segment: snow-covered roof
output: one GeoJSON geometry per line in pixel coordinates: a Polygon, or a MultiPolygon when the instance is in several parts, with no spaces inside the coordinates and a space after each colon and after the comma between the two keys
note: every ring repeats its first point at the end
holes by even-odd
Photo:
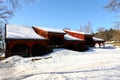
{"type": "Polygon", "coordinates": [[[6,38],[9,39],[46,39],[41,36],[37,34],[36,33],[33,29],[32,27],[19,25],[11,25],[7,24],[6,27],[6,38]]]}
{"type": "Polygon", "coordinates": [[[51,33],[61,33],[65,34],[65,32],[61,29],[50,28],[46,27],[43,27],[33,26],[38,28],[44,30],[51,33]]]}
{"type": "Polygon", "coordinates": [[[67,40],[75,40],[84,41],[84,40],[71,36],[67,34],[65,36],[64,34],[64,39],[67,40]]]}
{"type": "Polygon", "coordinates": [[[64,31],[74,32],[75,33],[82,34],[91,35],[91,33],[80,32],[78,31],[69,30],[65,29],[64,31]]]}
{"type": "Polygon", "coordinates": [[[93,40],[96,41],[104,41],[104,39],[100,39],[100,38],[93,37],[93,40]]]}

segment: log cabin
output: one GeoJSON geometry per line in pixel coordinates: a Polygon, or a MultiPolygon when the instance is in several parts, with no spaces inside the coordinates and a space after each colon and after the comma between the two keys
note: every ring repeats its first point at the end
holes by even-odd
{"type": "Polygon", "coordinates": [[[50,28],[42,27],[32,26],[14,25],[6,24],[5,27],[5,40],[6,46],[5,57],[7,57],[15,55],[19,55],[23,57],[41,56],[46,54],[50,52],[55,48],[64,48],[77,51],[85,51],[89,48],[87,47],[94,47],[97,42],[99,44],[104,43],[104,40],[103,40],[93,37],[94,36],[88,33],[86,33],[75,31],[69,30],[65,30],[50,28]]]}

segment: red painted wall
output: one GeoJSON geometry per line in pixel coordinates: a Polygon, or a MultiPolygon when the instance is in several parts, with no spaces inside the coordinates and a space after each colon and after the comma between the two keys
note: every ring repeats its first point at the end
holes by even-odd
{"type": "Polygon", "coordinates": [[[48,35],[48,39],[49,39],[53,36],[55,36],[60,37],[63,41],[64,39],[64,34],[55,34],[49,33],[48,35]]]}
{"type": "Polygon", "coordinates": [[[5,57],[7,57],[11,56],[11,49],[14,45],[19,44],[26,44],[30,49],[36,44],[40,44],[46,47],[46,49],[48,45],[47,44],[48,41],[46,40],[6,40],[6,50],[5,57]]]}
{"type": "Polygon", "coordinates": [[[66,30],[64,30],[66,33],[77,38],[79,38],[85,40],[84,34],[81,34],[73,32],[66,30]]]}

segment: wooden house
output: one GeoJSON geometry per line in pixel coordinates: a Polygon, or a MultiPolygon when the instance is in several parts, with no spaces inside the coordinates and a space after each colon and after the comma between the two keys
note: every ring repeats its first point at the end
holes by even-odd
{"type": "Polygon", "coordinates": [[[52,49],[57,47],[58,48],[64,47],[65,48],[72,50],[76,50],[81,51],[85,50],[84,44],[86,44],[83,42],[85,41],[79,38],[77,38],[66,33],[65,32],[64,30],[58,29],[49,28],[41,27],[37,27],[33,26],[33,27],[36,32],[37,33],[41,36],[43,36],[48,39],[48,48],[52,48],[52,49]]]}
{"type": "Polygon", "coordinates": [[[8,57],[14,55],[19,55],[24,57],[35,56],[40,56],[46,54],[51,51],[52,51],[53,48],[66,48],[72,50],[80,51],[84,51],[88,49],[87,47],[92,46],[94,46],[97,42],[100,46],[102,42],[105,42],[99,39],[94,38],[93,35],[86,33],[79,32],[70,30],[65,30],[49,28],[42,27],[38,27],[34,26],[30,27],[18,25],[12,25],[6,24],[5,27],[5,38],[6,48],[5,57],[8,57]]]}
{"type": "Polygon", "coordinates": [[[6,48],[5,57],[8,57],[14,55],[19,55],[24,57],[33,56],[37,56],[42,55],[46,53],[47,53],[47,41],[49,41],[45,38],[37,34],[36,33],[32,27],[29,27],[17,25],[10,25],[6,24],[5,27],[5,38],[6,48]]]}
{"type": "Polygon", "coordinates": [[[37,33],[41,36],[42,36],[48,39],[48,47],[54,48],[57,47],[64,47],[64,35],[66,34],[63,30],[59,29],[48,28],[42,27],[37,27],[33,26],[33,28],[36,32],[37,33]]]}
{"type": "Polygon", "coordinates": [[[89,33],[85,33],[76,31],[68,30],[64,30],[66,33],[73,37],[84,40],[85,41],[84,44],[85,46],[92,47],[95,45],[93,38],[93,35],[89,33]]]}

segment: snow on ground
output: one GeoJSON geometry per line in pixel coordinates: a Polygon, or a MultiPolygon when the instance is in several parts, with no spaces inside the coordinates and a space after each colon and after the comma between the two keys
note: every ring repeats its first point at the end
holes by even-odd
{"type": "Polygon", "coordinates": [[[120,48],[108,46],[109,47],[101,48],[92,48],[89,50],[85,52],[80,52],[63,49],[54,49],[56,50],[52,53],[48,55],[41,57],[23,58],[19,56],[15,56],[7,58],[7,59],[0,62],[0,80],[120,80],[120,48]],[[31,60],[33,59],[38,59],[36,60],[31,60]]]}

